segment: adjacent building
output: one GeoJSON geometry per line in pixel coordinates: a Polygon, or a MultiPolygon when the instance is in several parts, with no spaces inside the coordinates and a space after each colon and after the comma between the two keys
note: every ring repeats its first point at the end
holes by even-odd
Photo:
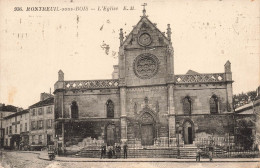
{"type": "Polygon", "coordinates": [[[5,131],[4,138],[4,147],[10,149],[21,149],[28,148],[29,138],[29,111],[27,110],[23,110],[4,117],[3,123],[5,131]]]}
{"type": "Polygon", "coordinates": [[[0,148],[4,147],[4,143],[5,131],[4,119],[5,117],[15,113],[20,109],[16,107],[11,105],[0,104],[0,148]]]}
{"type": "Polygon", "coordinates": [[[40,101],[34,104],[29,107],[30,128],[29,138],[29,142],[31,149],[41,148],[51,143],[53,143],[54,133],[54,99],[53,95],[45,93],[43,93],[42,92],[40,101]]]}

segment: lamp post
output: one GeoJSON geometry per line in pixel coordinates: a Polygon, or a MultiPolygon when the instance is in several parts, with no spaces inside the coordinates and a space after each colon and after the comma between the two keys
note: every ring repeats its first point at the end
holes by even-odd
{"type": "Polygon", "coordinates": [[[177,136],[177,159],[180,159],[180,154],[179,141],[179,123],[176,124],[177,136]]]}

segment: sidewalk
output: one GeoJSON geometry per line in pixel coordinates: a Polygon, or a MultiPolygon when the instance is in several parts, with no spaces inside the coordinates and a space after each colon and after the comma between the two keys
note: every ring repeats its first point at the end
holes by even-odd
{"type": "MultiPolygon", "coordinates": [[[[168,158],[137,158],[121,159],[123,158],[117,159],[109,159],[91,158],[82,158],[72,157],[56,156],[55,161],[68,162],[196,162],[195,158],[193,159],[186,159],[168,158]]],[[[260,158],[213,158],[213,162],[260,162],[260,158]]],[[[41,151],[43,152],[33,152],[39,154],[38,157],[40,159],[45,160],[49,160],[48,153],[45,151],[41,151]]],[[[201,162],[209,162],[209,159],[205,158],[207,159],[201,159],[201,162]]]]}

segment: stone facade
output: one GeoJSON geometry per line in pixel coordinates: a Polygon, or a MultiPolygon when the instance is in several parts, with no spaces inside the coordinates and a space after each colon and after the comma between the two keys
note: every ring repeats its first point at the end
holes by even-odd
{"type": "Polygon", "coordinates": [[[141,19],[133,29],[130,34],[124,37],[122,28],[120,32],[119,63],[114,68],[111,80],[94,80],[68,81],[64,80],[64,73],[60,70],[58,80],[55,84],[54,100],[56,125],[56,132],[61,149],[80,149],[88,147],[94,144],[99,144],[106,143],[111,145],[115,143],[127,142],[130,148],[137,148],[164,147],[175,146],[177,142],[176,138],[178,137],[178,143],[185,145],[201,143],[201,138],[224,138],[228,133],[228,136],[234,136],[234,125],[232,103],[232,80],[231,65],[229,61],[225,64],[223,73],[210,74],[190,73],[179,75],[174,74],[174,53],[171,41],[171,29],[169,24],[167,27],[167,35],[161,32],[148,18],[144,13],[141,19]]]}

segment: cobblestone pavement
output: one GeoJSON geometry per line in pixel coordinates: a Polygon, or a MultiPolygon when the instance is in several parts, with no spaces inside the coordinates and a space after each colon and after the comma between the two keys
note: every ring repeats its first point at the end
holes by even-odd
{"type": "Polygon", "coordinates": [[[51,161],[43,160],[38,158],[38,154],[30,153],[13,152],[5,151],[0,152],[1,160],[0,167],[9,168],[83,168],[129,168],[166,168],[170,167],[179,168],[207,168],[211,167],[218,168],[260,168],[260,162],[211,162],[213,163],[207,162],[199,162],[201,163],[193,162],[69,162],[51,161]]]}

